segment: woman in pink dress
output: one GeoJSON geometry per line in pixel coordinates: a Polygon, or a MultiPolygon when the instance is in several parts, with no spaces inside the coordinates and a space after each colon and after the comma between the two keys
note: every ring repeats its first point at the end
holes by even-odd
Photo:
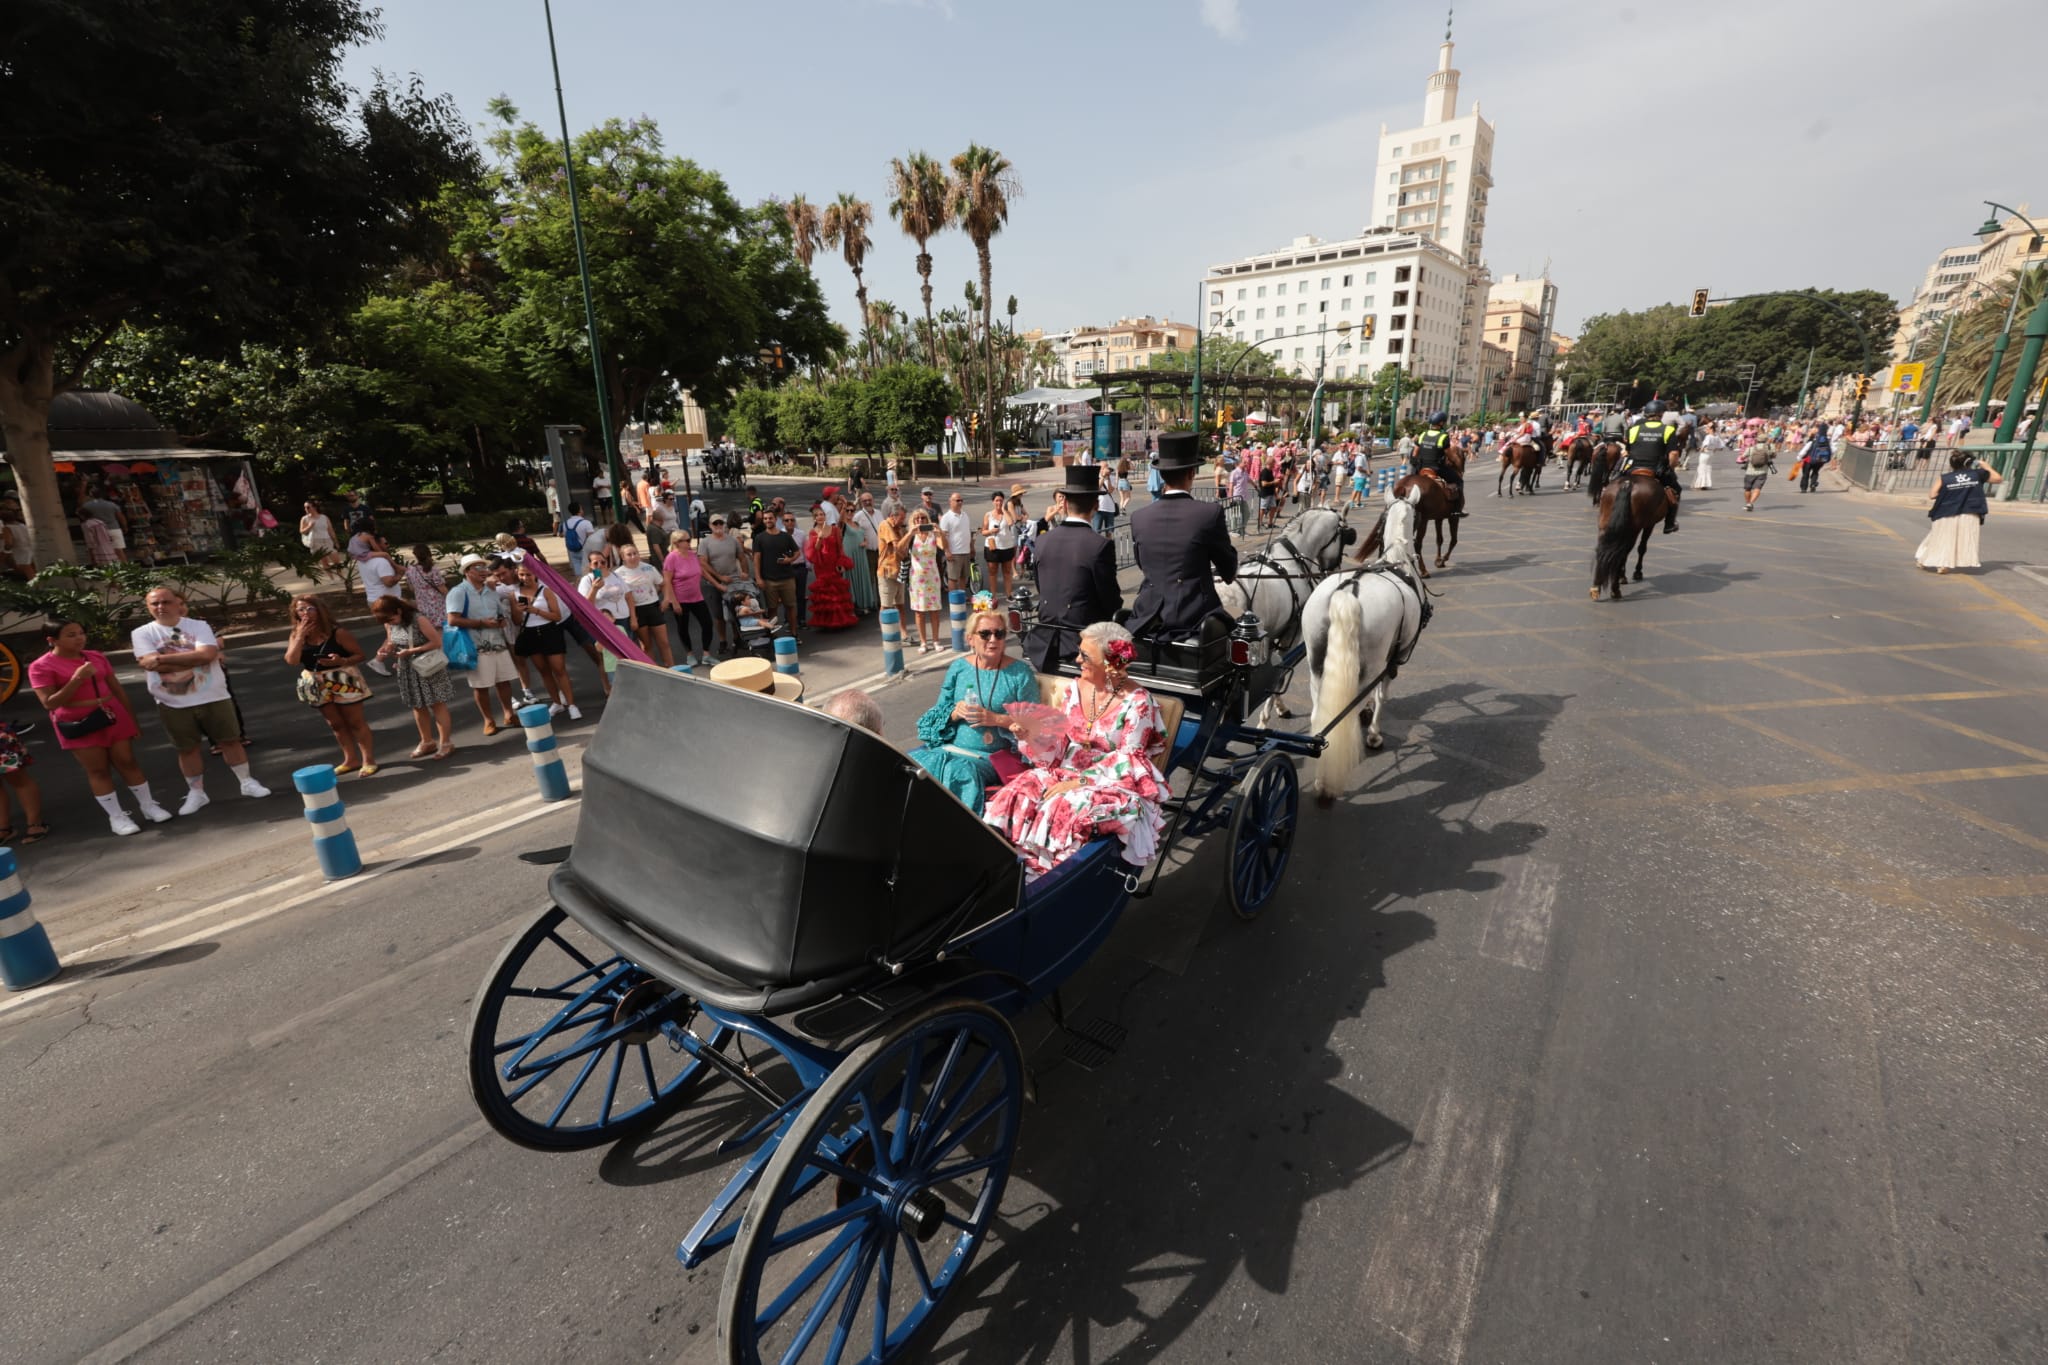
{"type": "Polygon", "coordinates": [[[1122,626],[1101,621],[1082,630],[1078,653],[1081,679],[1066,690],[1064,731],[1039,744],[1023,720],[1009,727],[1024,739],[1022,751],[1034,765],[989,798],[984,819],[1005,834],[1025,857],[1030,877],[1037,877],[1093,839],[1113,834],[1122,841],[1124,861],[1141,868],[1154,857],[1164,822],[1159,805],[1167,793],[1167,781],[1150,756],[1163,737],[1163,716],[1147,690],[1130,684],[1126,671],[1135,651],[1132,636],[1122,626]]]}
{"type": "Polygon", "coordinates": [[[133,835],[141,828],[120,804],[114,778],[118,775],[144,818],[159,824],[174,817],[155,800],[132,748],[139,731],[129,699],[105,654],[86,648],[87,635],[80,622],[56,619],[46,634],[51,650],[29,664],[28,681],[54,722],[60,747],[73,753],[87,774],[88,785],[116,835],[133,835]]]}

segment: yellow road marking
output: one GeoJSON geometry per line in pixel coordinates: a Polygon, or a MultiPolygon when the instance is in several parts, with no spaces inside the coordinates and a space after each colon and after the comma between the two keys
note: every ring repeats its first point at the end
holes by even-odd
{"type": "Polygon", "coordinates": [[[2048,620],[1974,576],[1963,576],[1961,580],[1980,592],[1993,599],[1996,608],[2025,621],[2048,636],[2048,620]]]}

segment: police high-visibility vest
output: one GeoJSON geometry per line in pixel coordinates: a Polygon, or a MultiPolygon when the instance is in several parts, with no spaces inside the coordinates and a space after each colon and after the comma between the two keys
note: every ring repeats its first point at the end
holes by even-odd
{"type": "Polygon", "coordinates": [[[1677,429],[1674,423],[1651,424],[1638,423],[1627,432],[1627,452],[1630,460],[1655,466],[1661,463],[1675,438],[1677,429]]]}
{"type": "Polygon", "coordinates": [[[1441,430],[1431,429],[1426,431],[1416,439],[1415,447],[1417,451],[1446,449],[1449,443],[1447,435],[1441,430]]]}

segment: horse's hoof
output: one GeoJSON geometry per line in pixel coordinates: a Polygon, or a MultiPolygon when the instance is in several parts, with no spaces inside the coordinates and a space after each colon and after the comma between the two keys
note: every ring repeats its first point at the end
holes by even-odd
{"type": "Polygon", "coordinates": [[[1327,810],[1333,808],[1335,801],[1334,795],[1320,791],[1315,794],[1315,804],[1320,809],[1327,810]]]}
{"type": "Polygon", "coordinates": [[[1365,748],[1370,751],[1378,751],[1384,746],[1383,736],[1368,734],[1364,740],[1365,748]]]}
{"type": "Polygon", "coordinates": [[[1644,581],[1644,575],[1641,570],[1637,570],[1632,576],[1632,581],[1636,582],[1640,582],[1644,581]]]}
{"type": "Polygon", "coordinates": [[[1589,599],[1598,603],[1601,597],[1601,590],[1597,585],[1589,590],[1589,599]]]}

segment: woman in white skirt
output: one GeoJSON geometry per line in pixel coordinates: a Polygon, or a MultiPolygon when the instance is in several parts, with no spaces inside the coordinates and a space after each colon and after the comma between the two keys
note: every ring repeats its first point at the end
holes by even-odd
{"type": "Polygon", "coordinates": [[[1953,568],[1980,568],[1979,549],[1981,526],[1989,508],[1984,489],[2004,482],[1996,470],[1976,462],[1967,451],[1958,449],[1950,455],[1950,471],[1942,475],[1930,491],[1932,527],[1914,553],[1922,568],[1945,574],[1953,568]]]}
{"type": "Polygon", "coordinates": [[[1712,489],[1711,465],[1715,455],[1727,448],[1727,440],[1716,430],[1710,429],[1702,441],[1691,486],[1695,490],[1712,489]]]}

